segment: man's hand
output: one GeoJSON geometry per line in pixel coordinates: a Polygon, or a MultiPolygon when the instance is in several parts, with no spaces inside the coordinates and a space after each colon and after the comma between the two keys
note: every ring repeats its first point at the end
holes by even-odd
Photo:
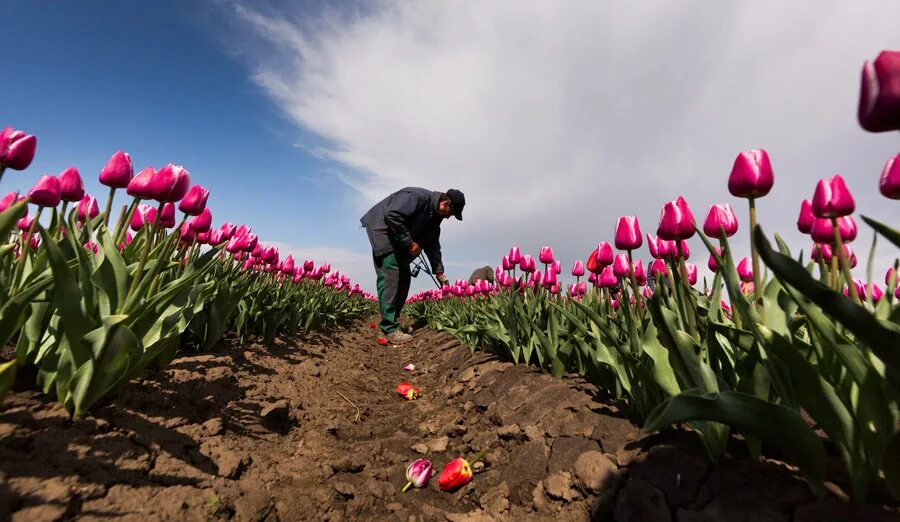
{"type": "Polygon", "coordinates": [[[435,276],[438,281],[441,285],[442,286],[448,286],[449,282],[446,276],[442,273],[437,273],[439,274],[435,274],[435,276]]]}
{"type": "Polygon", "coordinates": [[[409,247],[409,251],[410,255],[414,258],[418,256],[421,252],[421,247],[415,242],[411,242],[409,247]]]}

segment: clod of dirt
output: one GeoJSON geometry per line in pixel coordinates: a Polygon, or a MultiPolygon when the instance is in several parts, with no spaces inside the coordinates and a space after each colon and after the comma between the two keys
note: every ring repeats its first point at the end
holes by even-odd
{"type": "Polygon", "coordinates": [[[224,431],[224,427],[222,419],[218,418],[210,419],[202,424],[203,432],[208,436],[213,436],[220,435],[224,431]]]}
{"type": "Polygon", "coordinates": [[[654,522],[670,522],[673,518],[662,491],[642,480],[634,479],[628,482],[619,495],[614,512],[615,520],[654,522]]]}
{"type": "Polygon", "coordinates": [[[492,516],[480,510],[478,510],[468,513],[447,513],[446,517],[449,522],[494,522],[496,519],[492,516]]]}
{"type": "Polygon", "coordinates": [[[449,443],[449,437],[443,436],[428,442],[427,446],[430,451],[436,453],[440,453],[446,451],[449,443]]]}
{"type": "Polygon", "coordinates": [[[270,430],[278,432],[286,432],[290,427],[291,422],[289,414],[290,408],[288,400],[280,400],[266,406],[261,410],[260,414],[263,424],[270,430]]]}
{"type": "Polygon", "coordinates": [[[483,509],[493,516],[498,516],[509,509],[509,488],[506,482],[502,482],[497,486],[492,488],[486,493],[479,498],[479,503],[483,509]]]}
{"type": "Polygon", "coordinates": [[[354,486],[346,482],[337,481],[333,483],[333,488],[340,494],[345,497],[350,498],[354,497],[356,492],[354,486]]]}
{"type": "Polygon", "coordinates": [[[545,488],[548,495],[552,498],[563,500],[567,502],[577,498],[577,493],[572,486],[572,478],[570,473],[566,472],[559,472],[547,477],[544,482],[545,488]]]}
{"type": "Polygon", "coordinates": [[[688,505],[695,498],[709,468],[708,460],[700,456],[692,455],[675,446],[663,445],[653,447],[648,451],[646,459],[629,467],[629,477],[643,480],[661,490],[665,495],[669,505],[674,508],[688,505]]]}
{"type": "Polygon", "coordinates": [[[332,464],[333,470],[337,472],[354,473],[358,473],[364,470],[367,464],[363,455],[357,454],[352,454],[338,460],[332,464]]]}
{"type": "Polygon", "coordinates": [[[580,455],[576,461],[574,468],[576,476],[585,489],[594,493],[603,493],[610,496],[614,495],[620,479],[618,468],[611,459],[599,451],[588,451],[580,455]]]}
{"type": "Polygon", "coordinates": [[[510,425],[501,426],[497,431],[497,434],[500,439],[504,439],[506,440],[516,438],[521,434],[521,430],[518,424],[512,424],[510,425]]]}

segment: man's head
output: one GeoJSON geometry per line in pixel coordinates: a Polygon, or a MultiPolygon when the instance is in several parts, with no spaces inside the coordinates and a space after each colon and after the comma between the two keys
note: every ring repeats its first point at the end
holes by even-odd
{"type": "Polygon", "coordinates": [[[463,193],[456,189],[449,189],[446,193],[441,195],[438,207],[438,212],[442,217],[447,218],[454,215],[458,220],[462,220],[462,211],[465,204],[465,198],[463,193]]]}

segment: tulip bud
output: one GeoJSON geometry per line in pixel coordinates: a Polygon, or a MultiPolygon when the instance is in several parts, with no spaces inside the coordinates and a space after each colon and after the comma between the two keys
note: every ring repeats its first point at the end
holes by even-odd
{"type": "Polygon", "coordinates": [[[69,167],[62,172],[59,176],[60,191],[61,199],[68,202],[78,202],[84,197],[85,193],[82,179],[78,170],[74,167],[69,167]]]}
{"type": "Polygon", "coordinates": [[[646,299],[651,299],[653,295],[653,291],[648,287],[644,287],[641,292],[643,297],[646,299]]]}
{"type": "MultiPolygon", "coordinates": [[[[708,260],[708,268],[713,272],[718,272],[718,265],[715,257],[711,254],[708,260]]],[[[720,256],[722,255],[722,250],[718,247],[714,247],[715,252],[720,256]]]]}
{"type": "Polygon", "coordinates": [[[182,166],[169,163],[158,171],[151,182],[152,199],[162,202],[175,202],[181,200],[187,192],[190,184],[190,173],[182,166]]]}
{"type": "Polygon", "coordinates": [[[856,255],[852,248],[849,244],[843,244],[842,249],[844,254],[844,258],[847,260],[848,268],[855,268],[858,262],[856,255]]]}
{"type": "Polygon", "coordinates": [[[175,216],[175,207],[173,203],[167,201],[162,207],[159,218],[159,225],[166,229],[175,227],[176,223],[175,216]]]}
{"type": "Polygon", "coordinates": [[[133,197],[143,199],[153,199],[154,192],[152,187],[152,183],[156,173],[153,167],[147,167],[130,179],[126,186],[126,190],[127,194],[133,197]]]}
{"type": "Polygon", "coordinates": [[[615,233],[615,238],[614,242],[617,249],[624,250],[634,250],[641,247],[643,238],[641,233],[637,216],[622,216],[618,218],[615,233]]]}
{"type": "Polygon", "coordinates": [[[774,183],[774,173],[767,152],[762,148],[739,153],[735,161],[728,182],[728,189],[733,196],[743,198],[759,198],[768,194],[774,183]]]}
{"type": "Polygon", "coordinates": [[[502,259],[502,261],[501,265],[503,270],[512,270],[513,265],[510,260],[508,255],[504,255],[502,259]]]}
{"type": "Polygon", "coordinates": [[[618,284],[618,280],[614,271],[613,266],[606,266],[601,273],[599,277],[600,285],[603,288],[613,288],[618,284]]]}
{"type": "Polygon", "coordinates": [[[866,130],[872,132],[881,132],[900,129],[900,51],[891,51],[885,50],[880,53],[873,62],[866,61],[863,66],[858,113],[858,119],[861,126],[866,130]]]}
{"type": "Polygon", "coordinates": [[[0,134],[0,167],[16,170],[25,170],[31,163],[35,154],[36,144],[36,137],[32,135],[25,135],[24,132],[7,127],[0,134]]]}
{"type": "Polygon", "coordinates": [[[22,231],[29,231],[34,220],[34,217],[30,215],[26,215],[20,219],[17,223],[17,228],[22,231]]]}
{"type": "Polygon", "coordinates": [[[642,260],[639,259],[634,262],[634,273],[637,284],[641,286],[645,285],[647,282],[647,276],[643,264],[642,260]]]}
{"type": "Polygon", "coordinates": [[[548,289],[552,288],[552,287],[558,283],[557,275],[554,271],[548,270],[544,276],[542,282],[543,286],[548,289]]]}
{"type": "MultiPolygon", "coordinates": [[[[891,284],[891,280],[895,277],[895,270],[893,267],[889,267],[885,275],[884,281],[886,286],[890,287],[891,284]]],[[[895,285],[899,286],[896,281],[895,280],[895,285]]]]}
{"type": "Polygon", "coordinates": [[[410,486],[413,486],[419,488],[425,487],[432,474],[433,468],[431,462],[426,459],[419,459],[410,463],[406,470],[406,477],[408,482],[402,491],[408,490],[410,486]]]}
{"type": "Polygon", "coordinates": [[[558,260],[554,260],[550,265],[549,270],[553,272],[553,273],[557,275],[561,274],[561,266],[558,260]]]}
{"type": "Polygon", "coordinates": [[[99,247],[98,243],[91,241],[89,241],[84,244],[84,248],[89,252],[93,252],[94,254],[98,254],[99,252],[99,247]]]}
{"type": "Polygon", "coordinates": [[[576,260],[573,266],[571,274],[576,277],[580,277],[584,276],[585,272],[584,265],[581,260],[576,260]]]}
{"type": "Polygon", "coordinates": [[[54,176],[45,175],[31,188],[28,194],[28,199],[30,203],[42,207],[55,207],[61,202],[61,192],[59,179],[54,176]]]}
{"type": "Polygon", "coordinates": [[[687,272],[688,280],[689,285],[695,285],[698,280],[698,268],[696,264],[690,263],[685,263],[685,267],[687,272]]]}
{"type": "Polygon", "coordinates": [[[473,474],[470,466],[467,460],[459,457],[447,464],[443,469],[438,480],[440,490],[445,491],[455,490],[469,483],[472,479],[473,474]]]}
{"type": "Polygon", "coordinates": [[[655,277],[660,276],[666,276],[668,272],[668,268],[664,260],[660,258],[656,258],[651,264],[650,267],[650,271],[651,275],[655,277]]]}
{"type": "Polygon", "coordinates": [[[704,233],[709,237],[722,239],[723,237],[730,237],[736,233],[738,229],[738,221],[731,206],[727,203],[723,205],[717,204],[711,206],[703,226],[704,233]],[[724,228],[724,236],[722,230],[724,228]]]}
{"type": "Polygon", "coordinates": [[[614,274],[618,277],[623,277],[627,276],[630,272],[630,268],[627,256],[626,254],[618,254],[615,258],[613,264],[613,270],[614,274]]]}
{"type": "Polygon", "coordinates": [[[754,283],[751,281],[742,281],[739,287],[741,292],[746,296],[754,293],[754,283]]]}
{"type": "Polygon", "coordinates": [[[522,256],[520,252],[519,247],[515,246],[510,249],[508,256],[512,264],[516,264],[520,263],[522,256]]]}
{"type": "Polygon", "coordinates": [[[178,207],[180,211],[188,215],[197,216],[205,209],[210,192],[200,185],[191,186],[184,197],[180,202],[178,207]]]}
{"type": "Polygon", "coordinates": [[[812,260],[817,261],[821,261],[826,263],[830,262],[833,255],[832,249],[830,244],[825,243],[823,244],[814,244],[811,255],[812,260]]]}
{"type": "Polygon", "coordinates": [[[196,232],[191,228],[189,223],[185,221],[182,225],[179,232],[181,241],[188,244],[193,243],[196,239],[196,232]]]}
{"type": "Polygon", "coordinates": [[[230,240],[235,235],[237,228],[233,223],[227,222],[220,227],[226,240],[230,240]]]}
{"type": "Polygon", "coordinates": [[[190,227],[197,232],[206,232],[210,229],[212,221],[212,215],[209,208],[204,208],[200,213],[190,221],[190,227]]]}
{"type": "Polygon", "coordinates": [[[805,199],[801,202],[801,207],[797,222],[797,226],[799,231],[805,234],[810,234],[814,223],[815,217],[812,210],[812,206],[809,200],[805,199]]]}
{"type": "Polygon", "coordinates": [[[402,396],[408,400],[414,400],[419,397],[420,391],[418,387],[413,387],[410,383],[406,382],[402,382],[396,387],[396,391],[402,396]]]}
{"type": "Polygon", "coordinates": [[[851,194],[847,188],[843,179],[840,175],[836,175],[829,179],[822,179],[818,182],[812,202],[812,207],[814,215],[819,218],[826,218],[839,217],[851,214],[855,209],[855,204],[851,194]]]}
{"type": "Polygon", "coordinates": [[[99,177],[100,183],[111,188],[125,188],[129,186],[133,176],[133,164],[130,155],[120,150],[113,154],[101,171],[99,177]]]}
{"type": "Polygon", "coordinates": [[[244,252],[255,252],[255,249],[258,245],[258,236],[251,232],[249,232],[243,236],[244,240],[244,252]]]}
{"type": "Polygon", "coordinates": [[[295,265],[294,261],[293,256],[289,254],[285,259],[281,269],[283,273],[289,274],[293,273],[295,265]]]}
{"type": "Polygon", "coordinates": [[[605,266],[613,264],[615,255],[612,245],[608,242],[604,241],[598,245],[598,251],[597,260],[600,265],[605,266]]]}
{"type": "MultiPolygon", "coordinates": [[[[19,196],[19,194],[15,192],[10,192],[1,198],[0,199],[0,213],[5,212],[9,208],[15,204],[26,199],[23,196],[19,196]]],[[[27,214],[27,206],[23,206],[22,211],[22,215],[18,217],[24,217],[25,214],[27,214]]]]}
{"type": "Polygon", "coordinates": [[[667,202],[664,206],[661,212],[657,233],[660,238],[668,240],[677,240],[690,238],[695,233],[693,216],[684,198],[679,196],[678,200],[667,202]]]}
{"type": "Polygon", "coordinates": [[[156,209],[149,205],[138,205],[130,223],[130,228],[136,232],[142,229],[145,225],[154,223],[156,216],[156,209]]]}
{"type": "MultiPolygon", "coordinates": [[[[811,233],[813,240],[819,243],[830,244],[834,244],[834,235],[832,223],[830,219],[821,219],[817,218],[814,221],[811,233]]],[[[858,229],[856,224],[852,217],[848,215],[837,219],[839,233],[843,242],[851,242],[857,237],[858,229]]]]}
{"type": "Polygon", "coordinates": [[[520,260],[520,266],[521,270],[527,273],[531,273],[535,272],[536,268],[535,260],[529,255],[523,255],[520,260]]]}
{"type": "Polygon", "coordinates": [[[601,272],[604,266],[598,262],[598,249],[595,249],[589,254],[586,265],[586,269],[593,275],[595,276],[601,272]]]}
{"type": "Polygon", "coordinates": [[[549,264],[554,261],[553,251],[550,246],[544,246],[540,248],[539,259],[540,263],[549,264]]]}
{"type": "Polygon", "coordinates": [[[218,246],[225,242],[224,233],[222,230],[213,230],[209,232],[208,243],[212,246],[218,246]]]}
{"type": "Polygon", "coordinates": [[[900,154],[889,159],[884,168],[879,183],[879,189],[882,195],[891,199],[900,199],[900,154]]]}
{"type": "Polygon", "coordinates": [[[97,200],[93,196],[85,195],[78,204],[76,210],[77,220],[83,222],[89,219],[93,219],[99,215],[99,208],[97,200]]]}
{"type": "Polygon", "coordinates": [[[750,258],[744,257],[739,261],[737,268],[737,272],[741,280],[749,283],[753,281],[753,277],[752,262],[750,258]]]}

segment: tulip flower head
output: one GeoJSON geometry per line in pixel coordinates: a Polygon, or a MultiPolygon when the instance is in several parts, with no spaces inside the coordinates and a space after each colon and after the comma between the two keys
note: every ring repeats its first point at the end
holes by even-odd
{"type": "Polygon", "coordinates": [[[615,255],[612,245],[608,242],[604,241],[598,245],[598,250],[597,261],[601,266],[605,266],[613,264],[615,255]]]}
{"type": "Polygon", "coordinates": [[[900,154],[889,159],[884,168],[879,183],[879,189],[882,195],[891,199],[900,200],[900,154]]]}
{"type": "Polygon", "coordinates": [[[151,198],[161,202],[175,202],[181,200],[187,193],[190,183],[190,173],[182,166],[169,163],[165,166],[157,171],[150,185],[150,192],[153,194],[151,198]]]}
{"type": "Polygon", "coordinates": [[[896,271],[893,267],[889,267],[885,274],[885,278],[884,279],[885,285],[889,287],[893,284],[893,285],[897,286],[897,275],[896,271]]]}
{"type": "Polygon", "coordinates": [[[900,129],[900,51],[885,50],[880,53],[873,62],[866,61],[863,66],[858,113],[858,119],[861,126],[866,130],[872,132],[881,132],[900,129]]]}
{"type": "Polygon", "coordinates": [[[410,363],[406,365],[402,368],[406,371],[413,371],[417,368],[416,367],[414,364],[410,363]]]}
{"type": "Polygon", "coordinates": [[[727,204],[716,204],[711,206],[703,226],[704,233],[710,237],[716,238],[731,237],[738,231],[738,222],[732,207],[727,204]]]}
{"type": "Polygon", "coordinates": [[[663,259],[655,259],[650,266],[650,272],[653,277],[662,276],[667,276],[668,270],[666,263],[663,259]]]}
{"type": "Polygon", "coordinates": [[[829,218],[845,216],[853,213],[855,209],[855,203],[843,179],[840,175],[836,175],[829,179],[822,179],[818,182],[812,202],[812,206],[813,214],[819,218],[829,218]]]}
{"type": "Polygon", "coordinates": [[[143,199],[152,199],[154,193],[152,190],[152,182],[156,174],[154,167],[147,167],[132,178],[130,177],[126,185],[126,190],[127,194],[133,197],[143,199]]]}
{"type": "Polygon", "coordinates": [[[206,232],[210,230],[212,222],[212,215],[209,208],[204,208],[200,213],[190,221],[190,227],[196,232],[206,232]]]}
{"type": "Polygon", "coordinates": [[[0,170],[7,168],[14,170],[25,170],[31,163],[35,154],[36,144],[36,137],[32,135],[26,135],[23,131],[17,130],[8,127],[0,132],[0,170]]]}
{"type": "Polygon", "coordinates": [[[628,258],[626,254],[618,254],[615,258],[613,264],[613,270],[614,274],[618,277],[624,277],[630,274],[630,268],[628,258]]]}
{"type": "Polygon", "coordinates": [[[830,262],[833,255],[832,248],[830,244],[826,243],[820,244],[814,244],[811,255],[812,260],[817,261],[821,261],[826,263],[830,262]]]}
{"type": "Polygon", "coordinates": [[[752,263],[750,258],[744,257],[739,262],[737,266],[737,272],[741,280],[745,282],[749,283],[753,281],[753,276],[752,263]]]}
{"type": "MultiPolygon", "coordinates": [[[[10,192],[3,196],[0,200],[0,213],[5,211],[13,205],[25,200],[25,196],[20,196],[17,192],[10,192]]],[[[22,207],[22,212],[19,218],[24,217],[27,212],[27,205],[22,207]]]]}
{"type": "Polygon", "coordinates": [[[617,249],[624,250],[634,250],[641,247],[643,239],[637,216],[619,216],[615,231],[615,245],[617,249]]]}
{"type": "Polygon", "coordinates": [[[167,229],[175,227],[176,223],[175,216],[175,207],[173,203],[167,201],[162,207],[159,218],[159,225],[167,229]]]}
{"type": "MultiPolygon", "coordinates": [[[[100,183],[111,188],[125,188],[129,186],[133,176],[133,164],[130,155],[120,150],[113,154],[102,169],[99,176],[100,183]]],[[[129,195],[135,195],[129,190],[129,195]]]]}
{"type": "Polygon", "coordinates": [[[585,275],[585,269],[584,265],[581,260],[576,260],[574,264],[571,272],[573,276],[577,277],[581,277],[585,275]]]}
{"type": "Polygon", "coordinates": [[[31,188],[28,194],[28,198],[29,202],[40,207],[55,207],[61,202],[61,192],[59,180],[56,176],[45,175],[31,188]]]}
{"type": "Polygon", "coordinates": [[[618,284],[618,280],[614,271],[613,266],[606,266],[603,270],[598,278],[600,287],[603,288],[614,288],[618,284]]]}
{"type": "MultiPolygon", "coordinates": [[[[814,241],[825,244],[834,244],[835,239],[831,219],[815,218],[811,232],[811,235],[814,241]]],[[[857,225],[850,215],[837,218],[838,229],[842,242],[851,242],[856,239],[858,231],[857,225]]]]}
{"type": "Polygon", "coordinates": [[[728,182],[728,189],[733,196],[741,198],[759,198],[768,194],[774,183],[774,173],[767,152],[763,149],[756,149],[739,153],[735,161],[728,182]]]}
{"type": "Polygon", "coordinates": [[[797,226],[799,231],[805,234],[810,234],[815,220],[815,216],[812,210],[812,205],[810,201],[805,198],[801,203],[801,207],[797,222],[797,226]]]}
{"type": "Polygon", "coordinates": [[[226,240],[230,240],[235,235],[237,228],[233,223],[227,222],[220,227],[226,240]]]}
{"type": "Polygon", "coordinates": [[[695,285],[698,280],[698,268],[696,264],[690,263],[685,263],[685,267],[687,272],[688,278],[688,283],[691,285],[695,285]]]}
{"type": "Polygon", "coordinates": [[[502,269],[506,271],[514,269],[513,268],[513,262],[512,264],[508,255],[504,255],[502,259],[501,265],[502,269]]]}
{"type": "Polygon", "coordinates": [[[520,250],[518,246],[515,246],[510,249],[508,256],[510,261],[513,265],[520,263],[522,256],[520,250]]]}
{"type": "MultiPolygon", "coordinates": [[[[709,257],[707,265],[710,271],[714,272],[718,272],[718,264],[715,256],[711,254],[709,257]]],[[[722,250],[718,247],[714,247],[715,252],[721,257],[722,255],[722,250]]]]}
{"type": "Polygon", "coordinates": [[[548,246],[542,246],[540,250],[539,256],[539,260],[541,263],[548,264],[553,263],[554,259],[554,255],[553,252],[552,247],[548,246]]]}
{"type": "Polygon", "coordinates": [[[142,229],[146,224],[152,224],[155,220],[157,211],[152,205],[142,205],[137,206],[136,210],[132,217],[130,224],[131,229],[136,232],[142,229]]]}
{"type": "Polygon", "coordinates": [[[688,239],[695,233],[693,216],[684,198],[679,196],[678,200],[667,202],[663,207],[660,217],[657,233],[660,238],[667,240],[675,240],[688,239]]]}
{"type": "Polygon", "coordinates": [[[603,269],[603,265],[600,264],[598,260],[598,255],[599,249],[594,249],[589,255],[586,264],[586,269],[590,272],[592,276],[596,277],[603,269]]]}
{"type": "Polygon", "coordinates": [[[212,246],[218,246],[225,242],[224,232],[218,229],[208,232],[208,243],[212,246]]]}
{"type": "Polygon", "coordinates": [[[27,232],[31,227],[34,220],[34,217],[30,215],[26,215],[20,219],[17,223],[17,227],[19,230],[27,232]]]}
{"type": "Polygon", "coordinates": [[[402,490],[403,493],[411,487],[421,488],[425,487],[433,472],[433,467],[431,462],[426,459],[419,459],[409,464],[406,470],[406,477],[408,481],[402,490]]]}
{"type": "Polygon", "coordinates": [[[419,398],[420,392],[419,388],[414,386],[407,382],[401,382],[396,388],[396,392],[408,400],[415,400],[419,398]]]}
{"type": "Polygon", "coordinates": [[[642,260],[639,259],[635,261],[633,266],[635,278],[638,285],[642,286],[647,284],[647,275],[644,268],[642,260]]]}
{"type": "Polygon", "coordinates": [[[519,264],[521,269],[521,270],[527,273],[534,273],[536,270],[536,264],[534,259],[529,255],[525,255],[521,257],[519,264]]]}
{"type": "Polygon", "coordinates": [[[99,215],[99,206],[95,197],[86,194],[77,205],[76,210],[77,220],[83,222],[89,219],[93,219],[99,215]]]}
{"type": "Polygon", "coordinates": [[[197,216],[205,209],[210,192],[205,188],[200,185],[193,185],[188,190],[184,197],[179,203],[178,209],[185,214],[193,216],[197,216]]]}
{"type": "Polygon", "coordinates": [[[443,491],[450,491],[455,490],[469,483],[472,479],[473,475],[471,467],[468,461],[462,457],[458,457],[446,465],[443,469],[438,479],[439,489],[443,491]]]}
{"type": "Polygon", "coordinates": [[[74,167],[69,167],[62,172],[59,176],[60,191],[61,199],[68,202],[78,202],[84,197],[85,193],[82,179],[78,170],[74,167]]]}

